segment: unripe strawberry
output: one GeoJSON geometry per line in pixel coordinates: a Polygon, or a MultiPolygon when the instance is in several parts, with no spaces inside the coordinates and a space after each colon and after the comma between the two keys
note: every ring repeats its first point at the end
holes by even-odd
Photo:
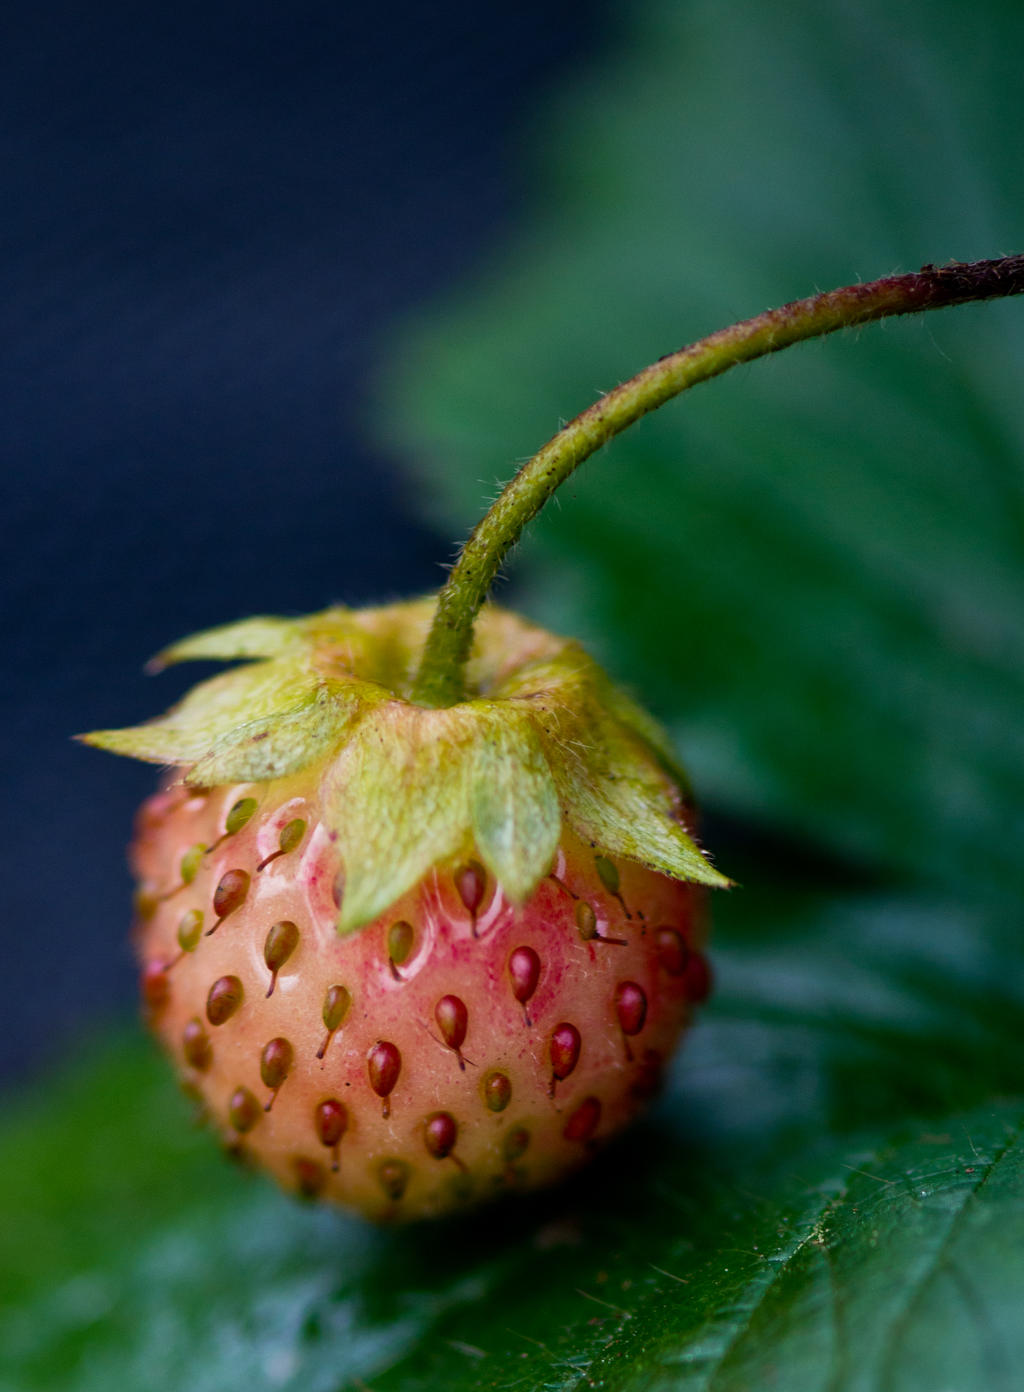
{"type": "Polygon", "coordinates": [[[494,608],[481,614],[467,700],[441,711],[414,706],[405,693],[431,610],[419,603],[361,612],[334,610],[300,621],[252,620],[185,641],[163,660],[213,656],[262,659],[201,685],[175,710],[149,726],[88,736],[94,744],[187,769],[141,809],[133,855],[139,882],[137,939],[147,1012],[154,1029],[229,1146],[258,1162],[294,1191],[344,1202],[377,1219],[410,1219],[557,1180],[625,1125],[656,1089],[663,1065],[708,986],[699,884],[723,884],[688,834],[683,782],[655,725],[614,688],[581,649],[494,608]]]}

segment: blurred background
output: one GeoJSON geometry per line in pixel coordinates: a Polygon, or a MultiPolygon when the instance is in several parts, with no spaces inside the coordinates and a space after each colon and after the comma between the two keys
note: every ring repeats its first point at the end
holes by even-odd
{"type": "MultiPolygon", "coordinates": [[[[374,602],[430,588],[501,479],[567,417],[654,357],[719,325],[813,290],[916,266],[1016,250],[1024,223],[1018,6],[986,0],[970,11],[922,3],[523,3],[506,10],[444,0],[431,8],[391,6],[385,18],[343,5],[24,7],[3,18],[3,275],[6,679],[3,694],[8,999],[0,1075],[15,1084],[135,1004],[127,939],[130,887],[120,849],[154,772],[70,745],[71,731],[135,722],[166,707],[198,672],[142,677],[143,660],[176,636],[252,612],[302,613],[332,602],[374,602]]],[[[744,369],[634,429],[569,486],[524,546],[510,596],[542,620],[580,634],[672,727],[708,810],[708,838],[727,869],[872,884],[926,879],[975,894],[1021,887],[1022,777],[1023,316],[1006,303],[863,332],[744,369]]]]}
{"type": "Polygon", "coordinates": [[[530,1],[484,14],[467,0],[443,0],[430,7],[394,5],[378,15],[348,4],[8,6],[0,23],[3,213],[0,220],[4,533],[2,619],[6,632],[1,718],[7,859],[5,966],[12,982],[0,1049],[0,1082],[18,1083],[33,1067],[68,1055],[106,1017],[134,1012],[135,974],[126,938],[131,891],[123,856],[135,805],[153,784],[154,770],[99,758],[69,742],[72,732],[148,718],[194,680],[193,672],[152,682],[140,670],[147,656],[178,635],[253,612],[305,613],[333,602],[375,602],[437,587],[457,533],[436,530],[413,499],[399,459],[372,440],[365,403],[389,332],[408,309],[463,275],[499,239],[523,200],[522,135],[552,82],[597,48],[605,21],[597,4],[530,1]]]}

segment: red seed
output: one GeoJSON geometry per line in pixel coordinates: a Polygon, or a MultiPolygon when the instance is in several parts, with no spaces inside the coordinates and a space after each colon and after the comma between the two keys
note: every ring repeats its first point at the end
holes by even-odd
{"type": "Polygon", "coordinates": [[[268,1042],[263,1048],[260,1065],[261,1078],[265,1086],[271,1089],[272,1095],[265,1105],[264,1110],[269,1111],[278,1092],[291,1070],[294,1059],[293,1047],[288,1039],[283,1037],[276,1037],[268,1042]]]}
{"type": "Polygon", "coordinates": [[[647,1012],[647,997],[641,986],[631,980],[618,983],[615,994],[615,1008],[620,1027],[624,1035],[635,1036],[643,1029],[647,1012]]]}
{"type": "Polygon", "coordinates": [[[314,1110],[314,1124],[321,1143],[332,1150],[332,1170],[337,1171],[339,1167],[339,1144],[348,1127],[348,1111],[344,1104],[333,1097],[320,1103],[314,1110]]]}
{"type": "Polygon", "coordinates": [[[401,1200],[406,1190],[410,1176],[409,1166],[403,1161],[399,1159],[389,1159],[382,1162],[378,1169],[378,1179],[386,1195],[394,1201],[401,1200]]]}
{"type": "Polygon", "coordinates": [[[212,1025],[219,1026],[223,1024],[234,1015],[243,1002],[244,994],[242,983],[237,976],[227,975],[217,979],[212,985],[208,994],[206,1009],[207,1018],[212,1025]]]}
{"type": "Polygon", "coordinates": [[[373,1090],[383,1101],[383,1117],[390,1117],[390,1095],[398,1080],[402,1063],[400,1052],[393,1043],[386,1041],[377,1041],[370,1049],[367,1056],[367,1066],[369,1081],[373,1090]]]}
{"type": "Polygon", "coordinates": [[[461,1047],[465,1039],[468,1027],[468,1011],[463,1001],[455,995],[446,995],[439,1000],[435,1007],[435,1018],[446,1045],[455,1052],[458,1058],[460,1069],[465,1070],[465,1062],[461,1053],[461,1047]]]}
{"type": "Polygon", "coordinates": [[[639,1102],[647,1102],[659,1093],[663,1084],[664,1062],[662,1055],[652,1049],[645,1050],[634,1079],[630,1086],[630,1095],[639,1102]]]}
{"type": "Polygon", "coordinates": [[[488,1109],[494,1112],[501,1112],[508,1106],[512,1093],[511,1083],[507,1075],[498,1071],[492,1071],[486,1075],[483,1081],[483,1089],[484,1099],[488,1109]]]}
{"type": "Polygon", "coordinates": [[[525,1006],[535,993],[539,978],[541,964],[537,953],[529,946],[519,946],[511,954],[507,963],[514,997],[523,1006],[527,1024],[531,1023],[529,1014],[525,1006]]]}
{"type": "Polygon", "coordinates": [[[158,1010],[165,1005],[169,997],[170,985],[167,973],[168,963],[160,959],[155,959],[146,963],[142,971],[141,984],[142,995],[147,1006],[152,1010],[158,1010]]]}
{"type": "Polygon", "coordinates": [[[685,971],[690,952],[681,933],[674,928],[666,926],[658,929],[655,936],[656,948],[660,965],[670,976],[681,976],[685,971]]]}
{"type": "Polygon", "coordinates": [[[457,871],[455,878],[456,888],[465,907],[475,921],[476,915],[483,900],[486,888],[486,873],[481,865],[475,861],[471,861],[457,871]]]}
{"type": "Polygon", "coordinates": [[[591,1139],[600,1121],[602,1108],[600,1100],[593,1096],[587,1096],[571,1114],[563,1131],[564,1139],[575,1142],[585,1142],[591,1139]]]}
{"type": "Polygon", "coordinates": [[[424,1132],[425,1145],[430,1155],[437,1159],[444,1159],[450,1155],[456,1143],[458,1132],[457,1124],[450,1114],[442,1111],[432,1114],[427,1120],[424,1132]]]}
{"type": "Polygon", "coordinates": [[[699,953],[691,951],[685,971],[686,995],[693,1004],[700,1004],[708,998],[712,985],[712,974],[710,965],[706,957],[699,953]]]}
{"type": "Polygon", "coordinates": [[[322,1144],[328,1147],[337,1146],[348,1128],[348,1111],[344,1104],[336,1099],[332,1098],[320,1103],[315,1110],[314,1117],[317,1134],[322,1144]]]}
{"type": "Polygon", "coordinates": [[[228,1114],[231,1125],[237,1132],[244,1134],[251,1130],[259,1119],[261,1109],[255,1097],[248,1088],[241,1086],[233,1094],[229,1103],[228,1114]]]}
{"type": "Polygon", "coordinates": [[[626,981],[618,984],[615,994],[615,1005],[618,1022],[622,1031],[627,1061],[633,1062],[633,1053],[628,1039],[638,1034],[643,1029],[647,1012],[647,998],[642,988],[636,982],[626,981]]]}
{"type": "Polygon", "coordinates": [[[320,1164],[304,1157],[295,1157],[292,1162],[297,1187],[301,1195],[308,1198],[313,1198],[321,1193],[326,1183],[326,1173],[320,1164]]]}
{"type": "Polygon", "coordinates": [[[517,1127],[506,1133],[503,1149],[505,1161],[511,1163],[521,1158],[528,1148],[530,1141],[530,1133],[525,1127],[517,1127]]]}
{"type": "Polygon", "coordinates": [[[273,925],[268,932],[264,947],[264,960],[271,973],[271,979],[266,995],[271,996],[275,987],[279,971],[293,953],[299,941],[299,931],[295,922],[284,920],[273,925]]]}
{"type": "Polygon", "coordinates": [[[207,932],[208,936],[214,933],[224,919],[243,904],[249,891],[250,877],[246,871],[239,869],[227,870],[221,878],[215,890],[213,898],[213,909],[217,920],[207,932]]]}
{"type": "Polygon", "coordinates": [[[572,1024],[563,1022],[555,1028],[552,1034],[549,1047],[549,1053],[552,1069],[552,1077],[549,1090],[550,1095],[554,1097],[555,1081],[563,1081],[570,1076],[578,1063],[581,1045],[581,1038],[578,1030],[572,1024]]]}
{"type": "Polygon", "coordinates": [[[187,1064],[198,1071],[207,1071],[212,1061],[212,1049],[209,1037],[198,1018],[194,1017],[185,1024],[182,1039],[183,1054],[187,1064]]]}

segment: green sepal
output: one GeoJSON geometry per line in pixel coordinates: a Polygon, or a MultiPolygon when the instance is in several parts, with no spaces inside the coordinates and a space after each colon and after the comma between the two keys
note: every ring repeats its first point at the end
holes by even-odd
{"type": "Polygon", "coordinates": [[[166,715],[136,728],[95,731],[80,737],[87,744],[154,763],[181,766],[196,764],[236,736],[241,739],[250,727],[278,720],[314,699],[319,679],[305,664],[298,665],[284,658],[245,666],[200,683],[166,715]]]}
{"type": "Polygon", "coordinates": [[[470,841],[465,814],[465,759],[453,743],[454,725],[447,711],[419,711],[396,701],[379,709],[370,728],[361,730],[339,750],[325,772],[324,817],[336,835],[344,873],[344,890],[338,930],[345,933],[368,923],[417,882],[436,863],[446,861],[467,849],[470,841]]]}
{"type": "Polygon", "coordinates": [[[333,759],[326,777],[325,815],[336,836],[344,872],[344,891],[338,930],[347,933],[374,919],[436,865],[476,853],[514,901],[524,900],[552,865],[561,832],[561,815],[554,781],[537,734],[528,721],[493,702],[472,701],[440,712],[396,702],[377,708],[333,759]]]}
{"type": "Polygon", "coordinates": [[[386,695],[377,688],[353,681],[344,686],[338,683],[324,683],[302,704],[281,714],[273,714],[238,727],[220,739],[207,754],[192,767],[185,781],[196,786],[210,786],[234,782],[262,782],[287,776],[324,757],[343,740],[354,724],[375,701],[386,699],[386,695]]]}
{"type": "Polygon", "coordinates": [[[495,703],[486,717],[481,710],[469,787],[469,815],[478,854],[512,900],[520,903],[534,890],[539,877],[550,869],[562,833],[562,818],[556,781],[538,733],[528,715],[495,703]]]}
{"type": "Polygon", "coordinates": [[[729,888],[732,882],[714,867],[679,821],[680,810],[665,783],[627,748],[628,737],[616,734],[589,749],[587,759],[562,762],[556,776],[561,797],[567,809],[567,820],[578,835],[608,854],[635,861],[663,874],[717,888],[729,888]]]}
{"type": "Polygon", "coordinates": [[[662,726],[627,693],[610,682],[606,682],[605,695],[608,711],[624,726],[633,732],[648,746],[683,797],[688,801],[692,799],[693,791],[689,775],[680,763],[670,738],[662,726]]]}
{"type": "Polygon", "coordinates": [[[626,695],[614,687],[598,664],[576,645],[567,643],[560,657],[527,665],[503,685],[502,695],[529,694],[533,716],[545,739],[545,749],[569,826],[595,849],[641,863],[665,875],[718,888],[729,888],[732,882],[714,867],[681,822],[690,790],[684,774],[671,775],[676,763],[662,729],[626,695]]]}
{"type": "Polygon", "coordinates": [[[276,658],[302,649],[304,636],[301,623],[272,616],[257,616],[207,630],[178,641],[153,657],[147,665],[148,671],[157,672],[171,665],[190,660],[220,660],[276,658]]]}
{"type": "Polygon", "coordinates": [[[663,731],[632,699],[617,689],[582,648],[492,606],[482,610],[469,669],[470,697],[446,710],[414,706],[409,693],[434,602],[429,599],[362,611],[335,608],[301,619],[256,618],[196,635],[165,650],[159,663],[211,657],[259,659],[200,684],[165,717],[133,729],[95,732],[82,738],[100,748],[186,769],[185,782],[201,786],[266,782],[310,770],[311,788],[341,856],[344,884],[338,931],[350,933],[375,918],[437,866],[473,855],[483,863],[513,902],[524,901],[550,869],[566,827],[601,854],[633,860],[675,878],[721,887],[731,883],[710,865],[684,825],[690,791],[663,731]]]}

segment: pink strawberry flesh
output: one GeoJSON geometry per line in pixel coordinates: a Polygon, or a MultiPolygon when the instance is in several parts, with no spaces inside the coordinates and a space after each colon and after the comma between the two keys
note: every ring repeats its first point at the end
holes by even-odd
{"type": "Polygon", "coordinates": [[[342,868],[309,779],[302,776],[198,792],[179,784],[150,798],[141,811],[133,856],[140,883],[137,941],[150,1022],[229,1147],[255,1160],[291,1190],[341,1202],[378,1221],[435,1215],[509,1191],[544,1186],[575,1169],[597,1145],[620,1130],[656,1090],[662,1068],[706,986],[700,889],[623,860],[597,865],[594,852],[566,831],[551,871],[524,905],[515,907],[471,855],[436,868],[373,923],[344,938],[336,932],[342,868]]]}

